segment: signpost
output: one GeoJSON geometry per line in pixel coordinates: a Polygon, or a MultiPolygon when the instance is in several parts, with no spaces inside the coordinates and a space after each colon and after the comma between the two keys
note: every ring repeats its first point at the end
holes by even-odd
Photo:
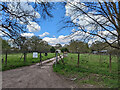
{"type": "Polygon", "coordinates": [[[40,51],[40,62],[39,66],[41,64],[42,66],[42,56],[40,51]]]}
{"type": "Polygon", "coordinates": [[[38,58],[38,52],[33,52],[33,58],[38,58]]]}

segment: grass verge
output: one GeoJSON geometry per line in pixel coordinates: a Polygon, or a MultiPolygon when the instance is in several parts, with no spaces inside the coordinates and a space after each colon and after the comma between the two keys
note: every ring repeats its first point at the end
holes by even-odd
{"type": "MultiPolygon", "coordinates": [[[[3,55],[4,62],[2,64],[2,71],[13,69],[20,67],[27,66],[37,63],[41,62],[40,61],[39,56],[38,54],[38,58],[33,58],[33,54],[32,53],[28,53],[26,57],[26,62],[24,62],[24,60],[22,56],[24,55],[22,53],[18,53],[16,54],[8,54],[7,66],[5,63],[5,55],[3,55]]],[[[55,57],[55,54],[53,53],[48,53],[48,54],[46,57],[42,52],[42,61],[55,57]]]]}
{"type": "Polygon", "coordinates": [[[90,86],[91,88],[91,86],[99,88],[101,87],[106,88],[118,88],[119,84],[118,86],[118,68],[117,57],[113,56],[112,59],[112,70],[113,71],[109,72],[109,57],[108,55],[104,55],[100,56],[101,55],[96,55],[90,54],[92,55],[86,54],[81,54],[80,57],[80,63],[78,68],[77,61],[77,54],[68,54],[68,57],[66,57],[62,60],[64,60],[64,65],[61,60],[60,62],[59,60],[59,64],[56,65],[56,68],[54,64],[53,66],[53,71],[58,73],[62,75],[63,75],[71,80],[71,79],[75,79],[73,81],[80,87],[86,86],[84,85],[89,85],[88,87],[90,86]]]}

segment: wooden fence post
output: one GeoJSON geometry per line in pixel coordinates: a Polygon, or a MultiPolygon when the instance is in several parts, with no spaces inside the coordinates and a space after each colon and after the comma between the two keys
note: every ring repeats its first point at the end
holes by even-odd
{"type": "Polygon", "coordinates": [[[111,72],[111,54],[109,54],[109,64],[110,74],[111,72]]]}
{"type": "Polygon", "coordinates": [[[78,53],[78,67],[79,65],[80,53],[78,53]]]}
{"type": "Polygon", "coordinates": [[[56,57],[55,68],[58,61],[58,51],[56,51],[55,53],[56,55],[56,57]]]}
{"type": "Polygon", "coordinates": [[[56,52],[56,65],[58,62],[58,52],[56,52]]]}
{"type": "Polygon", "coordinates": [[[40,63],[42,66],[42,56],[40,51],[40,63]]]}
{"type": "Polygon", "coordinates": [[[7,67],[7,50],[6,53],[5,64],[7,67]]]}
{"type": "Polygon", "coordinates": [[[4,62],[4,60],[2,56],[2,65],[4,62]]]}
{"type": "Polygon", "coordinates": [[[24,62],[26,62],[26,53],[24,51],[24,62]]]}

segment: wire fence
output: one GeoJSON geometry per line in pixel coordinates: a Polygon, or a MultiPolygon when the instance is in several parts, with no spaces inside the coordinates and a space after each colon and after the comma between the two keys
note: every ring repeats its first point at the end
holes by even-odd
{"type": "MultiPolygon", "coordinates": [[[[7,51],[3,50],[2,55],[2,66],[3,70],[6,68],[16,68],[18,66],[30,65],[36,63],[40,63],[44,60],[54,57],[56,57],[56,53],[45,52],[37,51],[21,51],[13,50],[15,51],[11,50],[7,51]],[[33,53],[36,52],[37,52],[37,56],[38,56],[37,58],[33,58],[33,53]]],[[[118,66],[119,60],[118,54],[111,52],[113,53],[84,53],[74,52],[70,54],[76,54],[76,57],[73,56],[73,58],[71,55],[69,59],[73,60],[70,62],[74,62],[74,59],[78,59],[76,61],[77,66],[80,66],[82,64],[86,64],[90,63],[88,64],[95,62],[93,63],[97,64],[102,67],[109,68],[109,72],[113,71],[112,70],[112,66],[115,64],[117,64],[118,66]]],[[[67,53],[63,53],[65,54],[61,54],[65,57],[67,57],[67,53]]],[[[64,63],[64,61],[62,58],[62,62],[64,63]]]]}
{"type": "Polygon", "coordinates": [[[2,54],[2,60],[1,58],[2,66],[2,70],[7,70],[13,68],[13,69],[17,67],[25,66],[37,63],[40,63],[45,60],[49,59],[53,57],[55,57],[55,53],[46,52],[36,51],[12,51],[8,50],[10,51],[3,51],[2,54]]]}
{"type": "Polygon", "coordinates": [[[108,68],[106,69],[110,72],[112,72],[113,69],[111,68],[115,68],[118,69],[119,67],[118,62],[119,64],[119,58],[118,54],[110,53],[95,53],[97,54],[89,53],[68,53],[70,54],[67,59],[71,60],[71,64],[75,62],[78,67],[82,65],[83,66],[84,65],[88,65],[86,64],[91,65],[91,68],[95,63],[96,65],[96,66],[104,68],[108,68]]]}

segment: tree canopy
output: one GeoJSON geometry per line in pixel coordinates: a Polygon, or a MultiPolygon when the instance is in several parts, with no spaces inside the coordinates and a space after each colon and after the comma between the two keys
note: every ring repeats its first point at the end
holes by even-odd
{"type": "Polygon", "coordinates": [[[0,14],[3,19],[2,18],[2,23],[0,23],[0,33],[2,33],[2,36],[10,38],[14,40],[19,36],[20,37],[22,32],[23,33],[28,32],[27,30],[28,28],[31,31],[29,32],[34,31],[35,31],[40,29],[39,25],[36,23],[39,22],[34,19],[39,18],[40,18],[40,17],[45,19],[47,17],[52,17],[51,11],[49,10],[53,9],[53,3],[45,2],[44,2],[37,0],[36,2],[31,4],[30,2],[4,2],[0,3],[0,13],[2,14],[0,14]],[[39,12],[39,13],[37,12],[38,10],[39,12]],[[26,28],[27,26],[27,29],[26,28]]]}
{"type": "Polygon", "coordinates": [[[79,35],[83,36],[83,39],[92,42],[92,39],[94,42],[97,38],[97,40],[106,42],[108,45],[114,48],[120,49],[120,1],[116,2],[112,1],[112,0],[110,1],[102,0],[102,2],[99,0],[96,2],[81,2],[74,0],[67,0],[66,9],[66,16],[68,16],[72,19],[70,20],[65,20],[65,26],[62,28],[71,27],[77,27],[77,30],[73,32],[77,33],[75,32],[79,33],[79,35]],[[117,43],[117,47],[116,45],[117,43]]]}
{"type": "Polygon", "coordinates": [[[75,52],[76,53],[77,52],[82,53],[89,52],[89,49],[88,44],[78,40],[71,40],[71,41],[67,47],[70,52],[75,52]]]}

